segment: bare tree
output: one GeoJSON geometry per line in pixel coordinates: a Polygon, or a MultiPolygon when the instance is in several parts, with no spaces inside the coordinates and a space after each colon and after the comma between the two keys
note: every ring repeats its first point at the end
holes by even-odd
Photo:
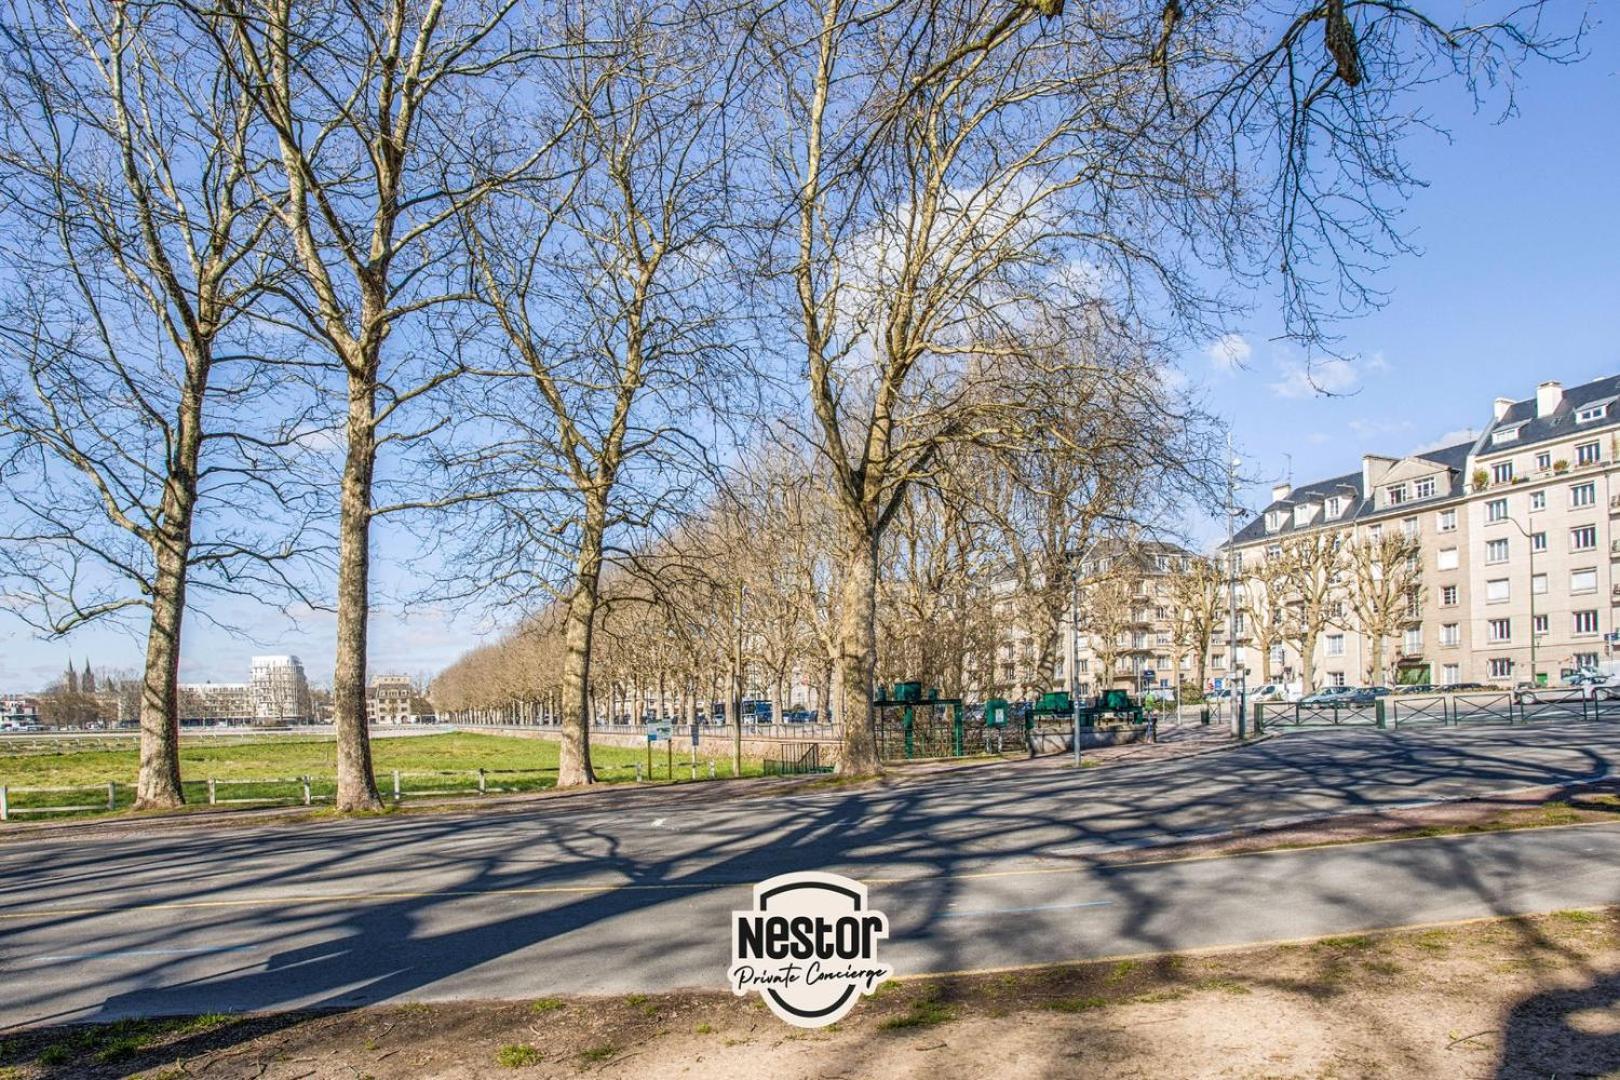
{"type": "Polygon", "coordinates": [[[1344,591],[1345,558],[1342,536],[1329,531],[1319,530],[1283,537],[1269,560],[1275,564],[1276,585],[1286,599],[1286,615],[1283,621],[1282,639],[1300,656],[1302,685],[1306,694],[1315,690],[1315,651],[1321,635],[1333,622],[1344,591]]]}
{"type": "Polygon", "coordinates": [[[1289,614],[1287,584],[1281,572],[1280,561],[1264,559],[1241,580],[1241,609],[1247,622],[1254,645],[1261,655],[1261,675],[1263,683],[1271,680],[1274,667],[1273,652],[1286,643],[1289,614]]]}
{"type": "Polygon", "coordinates": [[[414,494],[397,503],[379,506],[376,498],[378,454],[390,443],[404,443],[437,429],[443,418],[411,430],[402,411],[464,371],[453,346],[430,340],[423,321],[467,292],[454,278],[461,217],[481,199],[530,170],[549,137],[547,103],[532,96],[532,123],[518,126],[504,112],[500,102],[544,37],[545,27],[515,25],[517,0],[361,0],[230,0],[196,8],[196,20],[216,36],[218,53],[232,60],[236,80],[271,133],[272,158],[250,168],[274,207],[295,284],[282,290],[286,326],[336,360],[345,412],[338,540],[337,625],[333,693],[338,749],[336,806],[347,811],[381,807],[372,768],[365,704],[372,523],[386,513],[414,508],[422,501],[414,494]]]}
{"type": "Polygon", "coordinates": [[[269,215],[244,168],[245,147],[260,131],[250,106],[191,23],[161,5],[19,2],[7,4],[0,27],[8,46],[0,80],[0,188],[8,284],[1,334],[0,432],[12,455],[1,563],[36,628],[60,636],[90,621],[144,614],[146,652],[139,707],[141,740],[136,807],[174,806],[182,802],[176,687],[189,589],[245,597],[303,596],[301,534],[311,511],[278,474],[305,428],[298,401],[274,396],[251,327],[253,310],[272,283],[262,252],[269,215]]]}
{"type": "Polygon", "coordinates": [[[677,9],[626,2],[584,15],[569,29],[570,53],[548,70],[575,123],[556,148],[558,182],[520,187],[466,217],[480,299],[489,312],[504,365],[486,374],[507,386],[497,410],[512,432],[499,444],[453,461],[467,488],[490,492],[491,543],[469,561],[517,592],[559,596],[567,604],[560,786],[594,783],[589,757],[588,689],[602,573],[615,545],[623,552],[684,505],[705,470],[716,428],[708,394],[747,369],[723,329],[736,294],[726,287],[724,230],[729,224],[725,114],[729,51],[714,44],[726,27],[696,4],[677,9]]]}
{"type": "Polygon", "coordinates": [[[1422,571],[1418,541],[1401,530],[1385,529],[1377,535],[1365,535],[1346,545],[1347,578],[1345,591],[1350,609],[1370,643],[1365,674],[1368,684],[1393,680],[1387,645],[1397,638],[1403,627],[1415,621],[1422,594],[1422,571]]]}
{"type": "Polygon", "coordinates": [[[1168,582],[1173,640],[1178,652],[1176,661],[1179,667],[1182,657],[1190,653],[1194,659],[1197,686],[1200,694],[1205,687],[1211,642],[1216,628],[1221,622],[1225,591],[1225,578],[1220,566],[1215,560],[1198,557],[1185,557],[1174,567],[1168,582]]]}

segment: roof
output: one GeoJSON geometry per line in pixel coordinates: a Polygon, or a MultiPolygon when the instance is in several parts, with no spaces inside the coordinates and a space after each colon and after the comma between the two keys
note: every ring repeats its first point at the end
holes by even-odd
{"type": "MultiPolygon", "coordinates": [[[[1359,469],[1352,473],[1303,485],[1292,490],[1285,498],[1273,501],[1236,533],[1233,540],[1234,545],[1239,546],[1298,531],[1303,532],[1322,526],[1326,519],[1319,518],[1300,529],[1295,529],[1291,512],[1280,529],[1268,531],[1265,526],[1265,516],[1275,510],[1287,510],[1304,503],[1321,503],[1335,495],[1347,498],[1347,507],[1333,522],[1346,523],[1378,514],[1363,488],[1363,474],[1359,469]]],[[[1475,444],[1471,441],[1394,459],[1398,461],[1417,459],[1433,462],[1451,471],[1462,472],[1475,444]]],[[[1415,500],[1402,505],[1399,512],[1405,513],[1432,500],[1415,500]]],[[[1435,496],[1432,501],[1438,503],[1452,497],[1451,493],[1435,496]]]]}
{"type": "Polygon", "coordinates": [[[1573,417],[1580,409],[1594,405],[1611,404],[1620,397],[1620,375],[1615,375],[1563,390],[1561,404],[1548,416],[1538,418],[1536,396],[1515,402],[1501,417],[1488,425],[1474,445],[1473,453],[1484,456],[1513,452],[1527,446],[1589,430],[1598,430],[1620,421],[1620,417],[1612,413],[1599,422],[1577,425],[1573,417]],[[1501,447],[1493,447],[1489,439],[1494,432],[1515,427],[1520,428],[1519,438],[1501,447]]]}

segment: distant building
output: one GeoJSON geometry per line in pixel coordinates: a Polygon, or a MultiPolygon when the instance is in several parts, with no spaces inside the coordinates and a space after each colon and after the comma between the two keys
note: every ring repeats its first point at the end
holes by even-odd
{"type": "Polygon", "coordinates": [[[16,697],[12,698],[0,698],[0,724],[34,724],[39,722],[38,704],[34,699],[25,697],[16,697]]]}
{"type": "Polygon", "coordinates": [[[259,723],[308,723],[314,719],[308,682],[300,660],[295,655],[255,656],[251,661],[249,689],[251,694],[254,720],[259,723]]]}
{"type": "Polygon", "coordinates": [[[373,678],[369,687],[366,702],[368,724],[409,723],[411,719],[412,686],[410,677],[405,675],[380,675],[373,678]]]}
{"type": "Polygon", "coordinates": [[[202,722],[248,724],[255,720],[254,700],[249,683],[204,683],[200,684],[182,684],[178,686],[178,709],[180,722],[202,722]]]}

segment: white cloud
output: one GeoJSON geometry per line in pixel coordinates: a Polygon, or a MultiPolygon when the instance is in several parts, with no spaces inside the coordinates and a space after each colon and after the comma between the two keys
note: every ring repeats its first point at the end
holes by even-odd
{"type": "Polygon", "coordinates": [[[1361,375],[1354,360],[1344,358],[1321,358],[1310,361],[1280,359],[1276,367],[1282,378],[1268,385],[1275,396],[1290,399],[1300,399],[1328,395],[1344,395],[1359,389],[1361,375]]]}
{"type": "Polygon", "coordinates": [[[1229,374],[1243,366],[1252,355],[1253,349],[1245,337],[1237,333],[1227,333],[1218,338],[1205,349],[1205,353],[1214,368],[1221,372],[1229,374]]]}
{"type": "Polygon", "coordinates": [[[1409,453],[1413,455],[1419,455],[1452,446],[1462,442],[1477,439],[1479,434],[1478,430],[1470,428],[1462,428],[1449,431],[1432,440],[1423,443],[1415,447],[1409,453]]]}

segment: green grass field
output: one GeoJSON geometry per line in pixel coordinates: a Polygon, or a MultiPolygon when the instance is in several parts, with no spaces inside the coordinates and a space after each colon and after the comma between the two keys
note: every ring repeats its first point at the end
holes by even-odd
{"type": "MultiPolygon", "coordinates": [[[[372,748],[379,787],[387,798],[393,791],[393,772],[399,770],[404,797],[477,792],[481,768],[487,792],[542,790],[555,785],[559,744],[548,739],[470,733],[374,738],[372,748]]],[[[181,774],[189,804],[208,803],[208,780],[214,779],[217,800],[301,802],[303,779],[307,777],[313,800],[329,799],[335,789],[335,742],[330,738],[289,736],[257,739],[210,736],[182,736],[181,774]]],[[[131,803],[139,756],[133,739],[118,739],[85,749],[86,739],[64,744],[52,752],[31,751],[23,743],[0,742],[0,784],[6,785],[15,820],[39,820],[26,809],[106,803],[106,791],[26,792],[15,789],[115,783],[115,803],[121,808],[131,803]]],[[[635,781],[638,762],[646,769],[645,750],[598,746],[592,748],[592,761],[600,779],[611,782],[635,781]]],[[[690,780],[690,749],[676,744],[672,777],[665,744],[655,746],[650,779],[661,782],[690,780]]],[[[728,759],[715,762],[716,779],[733,776],[728,759]]],[[[760,763],[744,761],[743,775],[759,775],[760,763]]],[[[699,759],[697,778],[708,779],[708,763],[699,759]]]]}

